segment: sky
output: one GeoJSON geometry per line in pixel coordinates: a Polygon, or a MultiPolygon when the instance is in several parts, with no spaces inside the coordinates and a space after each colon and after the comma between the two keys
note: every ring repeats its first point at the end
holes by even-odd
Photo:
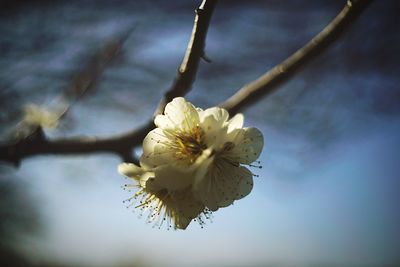
{"type": "MultiPolygon", "coordinates": [[[[263,168],[251,170],[258,174],[251,194],[233,205],[217,211],[203,229],[194,222],[184,232],[153,228],[121,202],[131,195],[120,188],[127,181],[115,170],[121,159],[111,155],[71,156],[40,156],[24,160],[20,167],[2,166],[2,183],[13,180],[13,184],[25,193],[36,210],[41,230],[29,234],[22,231],[17,235],[17,248],[35,262],[49,261],[80,265],[103,266],[133,263],[152,266],[370,266],[397,265],[400,261],[396,248],[400,247],[399,178],[400,118],[398,65],[400,37],[397,33],[395,11],[399,3],[387,0],[374,2],[347,33],[333,46],[272,95],[259,101],[244,111],[245,125],[259,128],[264,133],[265,145],[260,160],[263,168]]],[[[198,3],[190,1],[119,1],[117,5],[106,1],[58,2],[37,1],[33,4],[13,6],[0,20],[0,86],[2,139],[20,119],[20,107],[30,102],[51,106],[77,69],[105,42],[134,27],[124,46],[122,56],[107,69],[93,92],[75,104],[58,130],[47,133],[52,137],[87,135],[104,136],[122,132],[141,125],[150,116],[162,93],[170,85],[184,52],[192,26],[194,8],[198,3]]],[[[196,105],[205,108],[215,105],[295,51],[326,25],[342,7],[340,1],[290,1],[276,1],[220,2],[215,12],[207,40],[206,53],[213,63],[201,63],[197,79],[187,99],[196,105]]],[[[2,207],[3,213],[12,208],[2,207]]]]}

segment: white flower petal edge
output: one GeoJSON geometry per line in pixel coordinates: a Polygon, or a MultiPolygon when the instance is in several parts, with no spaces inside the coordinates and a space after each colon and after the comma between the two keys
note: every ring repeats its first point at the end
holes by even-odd
{"type": "Polygon", "coordinates": [[[154,177],[146,182],[146,187],[157,190],[158,189],[165,189],[170,192],[181,190],[189,186],[193,183],[194,178],[193,174],[189,173],[183,172],[178,169],[168,165],[165,165],[154,168],[153,173],[154,171],[154,177]]]}
{"type": "Polygon", "coordinates": [[[230,162],[226,160],[220,160],[216,159],[213,163],[209,164],[208,169],[204,176],[196,176],[195,182],[193,188],[196,198],[205,204],[210,210],[215,211],[219,208],[231,205],[234,201],[242,198],[249,194],[253,186],[253,174],[245,167],[239,165],[235,166],[230,162]]]}
{"type": "Polygon", "coordinates": [[[139,176],[145,172],[142,168],[132,163],[122,163],[118,165],[118,172],[126,176],[131,178],[135,178],[139,176]]]}
{"type": "Polygon", "coordinates": [[[140,160],[142,166],[149,168],[153,168],[159,165],[168,164],[171,162],[171,157],[174,157],[175,153],[174,148],[170,143],[171,143],[169,136],[160,128],[156,128],[149,132],[143,141],[143,153],[140,160]]]}
{"type": "Polygon", "coordinates": [[[234,129],[238,129],[243,127],[244,122],[244,118],[243,114],[239,113],[240,114],[237,114],[233,117],[227,122],[228,129],[228,133],[232,132],[234,129]]]}
{"type": "Polygon", "coordinates": [[[217,123],[217,125],[221,127],[222,125],[226,123],[229,117],[229,115],[227,111],[225,109],[217,107],[211,107],[213,108],[209,108],[199,113],[200,119],[200,121],[204,121],[204,119],[210,116],[214,116],[213,117],[217,123]]]}
{"type": "Polygon", "coordinates": [[[146,171],[138,166],[132,163],[120,163],[118,167],[118,172],[126,177],[138,182],[140,186],[145,187],[147,180],[154,176],[154,172],[148,171],[146,171]]]}
{"type": "Polygon", "coordinates": [[[188,130],[196,126],[199,122],[199,118],[198,111],[192,104],[188,102],[182,97],[178,97],[173,99],[170,103],[167,104],[165,108],[164,115],[157,115],[155,119],[155,125],[159,128],[166,130],[184,130],[182,131],[188,130]]]}
{"type": "Polygon", "coordinates": [[[232,149],[228,150],[224,152],[224,156],[234,162],[238,162],[242,164],[250,164],[258,159],[262,150],[264,144],[263,135],[258,129],[254,128],[245,128],[238,130],[236,135],[232,141],[234,145],[233,145],[232,149]]]}

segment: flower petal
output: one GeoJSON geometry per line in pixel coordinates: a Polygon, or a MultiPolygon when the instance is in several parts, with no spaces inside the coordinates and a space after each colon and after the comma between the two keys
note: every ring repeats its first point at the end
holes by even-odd
{"type": "Polygon", "coordinates": [[[156,116],[155,121],[156,126],[163,129],[180,129],[186,131],[191,129],[196,126],[199,122],[199,116],[198,111],[191,103],[186,101],[183,97],[178,97],[173,99],[170,103],[167,104],[165,108],[164,115],[160,115],[156,116]]]}
{"type": "Polygon", "coordinates": [[[225,130],[221,128],[222,123],[215,118],[212,114],[211,114],[206,117],[202,119],[200,126],[203,130],[204,134],[203,140],[207,147],[212,148],[215,150],[219,150],[223,142],[224,136],[225,136],[224,131],[225,130]]]}
{"type": "Polygon", "coordinates": [[[205,206],[200,202],[194,198],[190,186],[178,191],[169,192],[165,189],[151,189],[148,187],[144,187],[135,194],[140,202],[141,203],[135,207],[140,209],[142,214],[146,212],[148,214],[147,219],[149,223],[153,222],[155,226],[161,227],[164,223],[168,228],[173,227],[176,229],[185,229],[192,220],[197,217],[200,217],[202,213],[205,213],[205,206]]]}
{"type": "Polygon", "coordinates": [[[145,188],[148,180],[152,179],[155,175],[154,172],[149,172],[151,171],[143,173],[140,177],[139,182],[139,183],[142,188],[145,188]]]}
{"type": "Polygon", "coordinates": [[[202,155],[198,158],[191,168],[191,171],[195,173],[195,179],[199,179],[201,180],[207,173],[210,167],[213,162],[215,157],[213,156],[212,155],[212,149],[208,149],[204,151],[203,151],[202,155]]]}
{"type": "Polygon", "coordinates": [[[193,183],[194,178],[194,174],[180,171],[180,170],[175,168],[170,165],[163,165],[154,169],[154,177],[148,180],[146,184],[146,188],[150,190],[156,190],[165,189],[169,192],[180,190],[187,187],[193,183]]]}
{"type": "Polygon", "coordinates": [[[244,122],[244,118],[243,114],[239,113],[240,114],[237,114],[233,117],[227,122],[228,129],[228,133],[233,131],[234,129],[238,129],[243,127],[244,122]]]}
{"type": "Polygon", "coordinates": [[[206,207],[212,211],[214,211],[218,210],[219,206],[218,205],[219,200],[216,196],[215,190],[214,177],[211,173],[207,173],[207,174],[202,180],[196,181],[196,182],[193,187],[194,194],[196,198],[197,199],[203,203],[206,207]]]}
{"type": "Polygon", "coordinates": [[[143,153],[140,160],[142,166],[149,168],[153,168],[157,166],[169,163],[173,157],[175,152],[170,145],[171,141],[167,133],[160,128],[156,128],[149,132],[143,141],[143,153]]]}
{"type": "Polygon", "coordinates": [[[176,126],[169,120],[167,116],[159,114],[155,117],[154,124],[158,127],[162,129],[174,129],[176,126]]]}
{"type": "Polygon", "coordinates": [[[191,220],[197,217],[204,211],[205,207],[203,204],[194,198],[190,188],[187,190],[181,191],[171,195],[171,201],[176,202],[176,215],[174,219],[176,227],[180,229],[186,229],[189,224],[191,220]]]}
{"type": "Polygon", "coordinates": [[[124,175],[130,178],[134,178],[144,173],[144,170],[138,166],[132,163],[122,163],[118,165],[118,172],[123,175],[124,175]]]}
{"type": "Polygon", "coordinates": [[[218,189],[220,187],[220,194],[218,206],[221,207],[225,207],[230,205],[236,200],[243,198],[251,192],[253,186],[253,182],[252,178],[253,174],[246,168],[241,166],[234,166],[230,164],[225,163],[223,169],[223,175],[220,179],[216,180],[218,189]]]}
{"type": "Polygon", "coordinates": [[[248,195],[251,191],[253,187],[253,175],[246,167],[242,166],[241,166],[238,171],[241,174],[237,174],[241,177],[238,184],[236,193],[235,200],[238,200],[248,195]]]}
{"type": "Polygon", "coordinates": [[[219,126],[223,125],[228,119],[229,118],[229,114],[226,109],[221,108],[217,107],[211,107],[213,108],[209,108],[200,113],[200,120],[204,119],[210,116],[210,115],[214,117],[219,126]]]}
{"type": "Polygon", "coordinates": [[[193,188],[195,196],[201,201],[211,210],[214,211],[221,207],[225,207],[231,205],[234,201],[247,195],[251,191],[253,182],[252,181],[252,173],[247,168],[233,164],[225,159],[216,159],[216,162],[209,166],[208,172],[202,177],[196,176],[195,182],[193,188]]]}
{"type": "Polygon", "coordinates": [[[147,181],[153,177],[154,177],[154,172],[150,171],[147,171],[140,167],[132,163],[120,163],[118,167],[118,172],[127,177],[139,182],[140,186],[145,187],[147,181]]]}
{"type": "Polygon", "coordinates": [[[262,150],[264,142],[262,133],[258,129],[254,128],[244,128],[243,130],[239,129],[231,133],[235,136],[233,142],[234,146],[228,151],[224,151],[224,156],[235,162],[246,164],[250,164],[256,160],[259,156],[262,150]]]}

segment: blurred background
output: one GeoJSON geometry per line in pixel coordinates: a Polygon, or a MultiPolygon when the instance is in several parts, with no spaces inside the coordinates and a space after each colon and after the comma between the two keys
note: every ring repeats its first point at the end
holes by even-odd
{"type": "MultiPolygon", "coordinates": [[[[375,1],[340,40],[276,92],[245,110],[246,125],[262,129],[266,144],[260,159],[264,169],[253,169],[257,175],[253,191],[248,197],[214,213],[213,220],[202,229],[194,222],[184,231],[154,230],[121,202],[131,195],[120,188],[127,181],[115,170],[121,159],[113,155],[61,156],[38,156],[24,160],[18,169],[2,162],[0,166],[0,266],[208,266],[212,267],[249,266],[283,267],[288,266],[400,266],[399,162],[400,156],[400,78],[399,74],[400,44],[398,11],[400,6],[397,0],[375,1]]],[[[75,101],[58,129],[47,133],[52,137],[85,136],[105,136],[122,132],[139,126],[150,117],[163,92],[170,86],[185,51],[192,27],[195,9],[201,1],[174,0],[128,1],[2,1],[0,11],[0,116],[2,141],[7,140],[21,119],[23,106],[30,103],[56,109],[63,94],[68,101],[75,101]],[[76,83],[86,83],[83,90],[74,90],[76,83]],[[108,65],[109,52],[117,52],[108,65]],[[98,73],[94,82],[86,79],[93,74],[98,73]]],[[[207,40],[206,53],[213,63],[201,63],[197,79],[187,98],[197,106],[205,108],[216,105],[298,49],[317,33],[341,10],[346,1],[290,0],[240,1],[220,0],[214,13],[207,40]]]]}

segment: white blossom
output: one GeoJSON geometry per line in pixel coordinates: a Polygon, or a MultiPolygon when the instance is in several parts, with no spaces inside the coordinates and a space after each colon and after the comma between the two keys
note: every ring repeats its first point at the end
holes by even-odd
{"type": "Polygon", "coordinates": [[[29,124],[29,125],[38,126],[49,129],[55,129],[58,125],[59,116],[55,113],[51,112],[48,110],[40,106],[33,104],[29,104],[24,107],[24,116],[23,121],[29,124]]]}
{"type": "Polygon", "coordinates": [[[139,186],[139,195],[144,195],[144,204],[157,212],[161,209],[153,207],[161,205],[165,211],[166,217],[170,217],[177,228],[185,228],[192,219],[204,213],[208,214],[208,210],[215,211],[219,208],[227,206],[249,194],[253,185],[253,174],[246,166],[257,160],[263,147],[263,137],[261,132],[255,128],[243,128],[244,117],[240,113],[230,119],[227,111],[222,108],[215,107],[204,110],[195,107],[183,98],[179,96],[167,104],[163,115],[158,115],[155,119],[156,128],[147,135],[143,142],[143,154],[140,160],[140,167],[132,164],[123,164],[118,168],[121,173],[136,180],[139,186]],[[189,203],[193,208],[188,208],[182,201],[189,203]]]}

